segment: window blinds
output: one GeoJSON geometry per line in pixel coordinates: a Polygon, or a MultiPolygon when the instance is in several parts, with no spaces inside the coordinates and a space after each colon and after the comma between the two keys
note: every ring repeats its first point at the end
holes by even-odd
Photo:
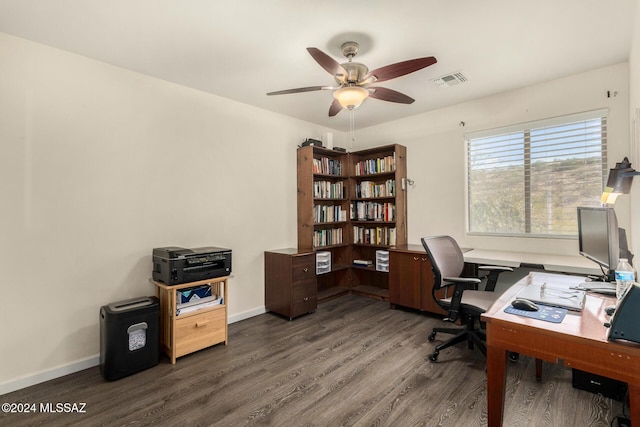
{"type": "Polygon", "coordinates": [[[565,236],[575,235],[577,231],[576,207],[597,204],[602,192],[607,163],[606,152],[607,124],[606,110],[596,111],[473,133],[466,135],[467,155],[467,175],[468,229],[470,233],[520,235],[565,236]]]}

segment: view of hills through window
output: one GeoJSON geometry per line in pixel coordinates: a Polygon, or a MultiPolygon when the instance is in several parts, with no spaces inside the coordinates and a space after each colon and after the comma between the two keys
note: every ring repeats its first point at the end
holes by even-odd
{"type": "Polygon", "coordinates": [[[606,116],[577,120],[572,116],[565,119],[565,123],[558,123],[559,119],[536,123],[520,129],[496,130],[493,135],[490,131],[479,137],[467,137],[468,216],[469,232],[483,234],[569,236],[577,234],[577,206],[598,206],[606,173],[606,116]]]}

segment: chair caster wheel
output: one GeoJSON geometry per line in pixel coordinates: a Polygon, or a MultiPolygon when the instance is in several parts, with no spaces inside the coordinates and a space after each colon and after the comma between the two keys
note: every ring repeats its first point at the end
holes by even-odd
{"type": "Polygon", "coordinates": [[[434,341],[436,336],[436,332],[432,332],[428,337],[428,341],[434,341]]]}
{"type": "Polygon", "coordinates": [[[433,362],[436,362],[439,354],[439,352],[437,351],[428,356],[429,360],[433,362]]]}

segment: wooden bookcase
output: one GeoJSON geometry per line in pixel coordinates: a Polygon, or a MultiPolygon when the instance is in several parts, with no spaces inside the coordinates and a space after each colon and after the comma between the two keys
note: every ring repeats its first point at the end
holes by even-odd
{"type": "Polygon", "coordinates": [[[406,147],[395,144],[347,153],[311,146],[298,148],[297,159],[297,176],[298,250],[331,252],[331,272],[317,275],[318,301],[346,293],[355,293],[388,301],[388,272],[375,271],[375,251],[407,243],[406,192],[406,147]],[[373,265],[365,267],[354,266],[353,260],[371,260],[373,265]]]}
{"type": "Polygon", "coordinates": [[[367,267],[352,266],[351,293],[388,300],[389,292],[389,273],[376,271],[375,261],[377,250],[385,250],[392,246],[407,244],[406,185],[406,147],[396,144],[357,151],[349,155],[349,177],[351,193],[352,216],[350,220],[351,231],[352,259],[356,259],[372,261],[372,265],[367,267]]]}
{"type": "Polygon", "coordinates": [[[351,249],[350,245],[349,198],[348,154],[319,147],[309,146],[298,149],[297,158],[297,201],[298,223],[298,249],[310,251],[326,251],[331,253],[331,271],[317,276],[318,300],[328,299],[349,292],[350,282],[351,249]]]}

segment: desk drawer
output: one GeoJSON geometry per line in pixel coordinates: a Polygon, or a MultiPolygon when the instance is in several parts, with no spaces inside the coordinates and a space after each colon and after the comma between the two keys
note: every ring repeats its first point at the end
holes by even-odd
{"type": "Polygon", "coordinates": [[[317,307],[317,286],[315,280],[307,280],[309,281],[302,282],[293,286],[292,290],[291,307],[291,317],[293,317],[310,312],[315,311],[317,307]]]}
{"type": "Polygon", "coordinates": [[[313,254],[298,257],[294,257],[292,261],[292,280],[294,283],[308,280],[315,279],[315,259],[313,254]]]}
{"type": "Polygon", "coordinates": [[[219,308],[198,314],[176,319],[175,331],[174,331],[176,339],[175,345],[176,351],[176,358],[218,343],[224,342],[226,339],[225,333],[226,329],[226,318],[224,308],[219,308]]]}

